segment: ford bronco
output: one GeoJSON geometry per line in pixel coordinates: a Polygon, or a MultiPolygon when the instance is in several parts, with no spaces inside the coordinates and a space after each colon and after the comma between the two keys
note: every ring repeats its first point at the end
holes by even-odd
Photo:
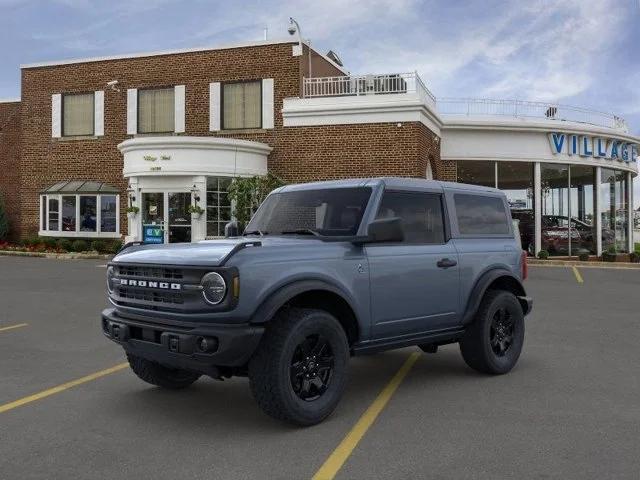
{"type": "Polygon", "coordinates": [[[267,415],[302,426],[319,423],[335,409],[347,383],[347,366],[351,356],[416,345],[432,354],[442,345],[458,343],[466,365],[484,374],[505,374],[515,366],[524,343],[524,319],[533,305],[522,284],[527,274],[526,259],[512,221],[505,193],[491,188],[416,179],[382,178],[323,182],[284,186],[269,194],[240,236],[229,224],[230,238],[186,244],[126,246],[108,265],[107,286],[111,307],[102,312],[103,334],[123,347],[133,372],[145,382],[170,389],[186,388],[204,374],[217,379],[247,375],[254,398],[267,415]]]}

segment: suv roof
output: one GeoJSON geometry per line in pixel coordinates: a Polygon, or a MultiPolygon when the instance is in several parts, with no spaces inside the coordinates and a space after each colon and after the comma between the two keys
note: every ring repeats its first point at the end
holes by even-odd
{"type": "Polygon", "coordinates": [[[374,186],[382,184],[388,187],[395,188],[440,188],[450,190],[460,190],[480,192],[487,192],[504,194],[501,190],[494,188],[483,186],[441,181],[407,177],[375,177],[371,178],[358,178],[313,182],[287,185],[278,189],[277,192],[308,190],[320,188],[336,188],[374,186]]]}

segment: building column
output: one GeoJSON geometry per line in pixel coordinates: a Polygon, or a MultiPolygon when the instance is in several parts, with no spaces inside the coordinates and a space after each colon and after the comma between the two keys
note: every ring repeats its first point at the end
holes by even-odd
{"type": "MultiPolygon", "coordinates": [[[[205,210],[203,214],[198,218],[192,217],[192,236],[191,241],[195,242],[203,240],[206,238],[206,230],[207,226],[206,224],[207,214],[206,210],[207,206],[207,191],[206,176],[196,176],[192,178],[195,186],[198,191],[198,195],[201,199],[197,204],[205,210]]],[[[194,201],[193,197],[191,201],[194,201]]]]}
{"type": "Polygon", "coordinates": [[[541,235],[542,202],[541,181],[541,172],[540,163],[536,162],[534,165],[534,214],[535,236],[534,253],[536,257],[538,253],[542,248],[541,243],[542,240],[541,235]]]}
{"type": "Polygon", "coordinates": [[[138,214],[134,215],[127,214],[127,233],[125,237],[125,242],[139,241],[142,240],[141,226],[142,208],[142,202],[140,190],[138,183],[138,179],[132,176],[129,180],[129,185],[134,191],[133,195],[136,201],[130,202],[127,192],[127,206],[137,206],[139,210],[138,214]]]}
{"type": "Polygon", "coordinates": [[[627,172],[627,189],[628,193],[627,197],[628,205],[628,250],[630,253],[634,252],[634,222],[633,205],[634,207],[633,198],[633,180],[631,172],[627,172]]]}
{"type": "Polygon", "coordinates": [[[601,190],[601,167],[596,167],[594,186],[595,192],[594,191],[595,209],[595,217],[594,221],[596,236],[596,252],[597,256],[602,256],[602,232],[601,209],[602,205],[601,190]]]}

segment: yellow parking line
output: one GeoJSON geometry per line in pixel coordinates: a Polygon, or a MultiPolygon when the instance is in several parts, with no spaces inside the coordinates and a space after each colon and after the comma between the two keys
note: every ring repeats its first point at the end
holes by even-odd
{"type": "Polygon", "coordinates": [[[28,324],[26,323],[20,323],[22,324],[18,324],[5,327],[0,327],[0,332],[6,331],[19,328],[28,326],[28,324]]]}
{"type": "Polygon", "coordinates": [[[127,367],[129,363],[122,363],[112,367],[80,378],[60,385],[40,392],[17,400],[0,406],[0,413],[2,413],[47,397],[61,392],[84,383],[88,382],[121,370],[127,367]]]}
{"type": "Polygon", "coordinates": [[[579,284],[580,284],[584,283],[583,279],[580,273],[576,267],[574,266],[573,265],[572,269],[576,279],[579,284]]]}
{"type": "Polygon", "coordinates": [[[361,417],[355,425],[316,473],[312,480],[329,480],[333,479],[371,426],[385,407],[397,389],[411,369],[421,354],[417,352],[413,352],[407,359],[399,370],[361,417]]]}

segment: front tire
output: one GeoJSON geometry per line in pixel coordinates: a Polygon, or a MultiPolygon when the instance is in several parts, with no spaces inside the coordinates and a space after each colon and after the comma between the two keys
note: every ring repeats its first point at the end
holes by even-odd
{"type": "Polygon", "coordinates": [[[182,389],[189,386],[200,378],[200,374],[184,370],[176,369],[172,369],[146,359],[129,354],[126,355],[130,366],[133,371],[139,378],[148,383],[157,386],[169,389],[182,389]]]}
{"type": "Polygon", "coordinates": [[[468,366],[482,373],[493,374],[504,374],[510,371],[518,361],[524,343],[524,316],[522,308],[518,300],[511,292],[498,290],[490,290],[485,295],[476,316],[460,342],[460,350],[465,361],[468,366]]]}
{"type": "Polygon", "coordinates": [[[249,363],[249,377],[252,394],[263,411],[274,418],[302,426],[310,426],[321,422],[333,412],[343,394],[346,385],[349,348],[344,330],[335,317],[323,310],[292,308],[287,308],[280,311],[268,326],[259,346],[249,363]]]}

